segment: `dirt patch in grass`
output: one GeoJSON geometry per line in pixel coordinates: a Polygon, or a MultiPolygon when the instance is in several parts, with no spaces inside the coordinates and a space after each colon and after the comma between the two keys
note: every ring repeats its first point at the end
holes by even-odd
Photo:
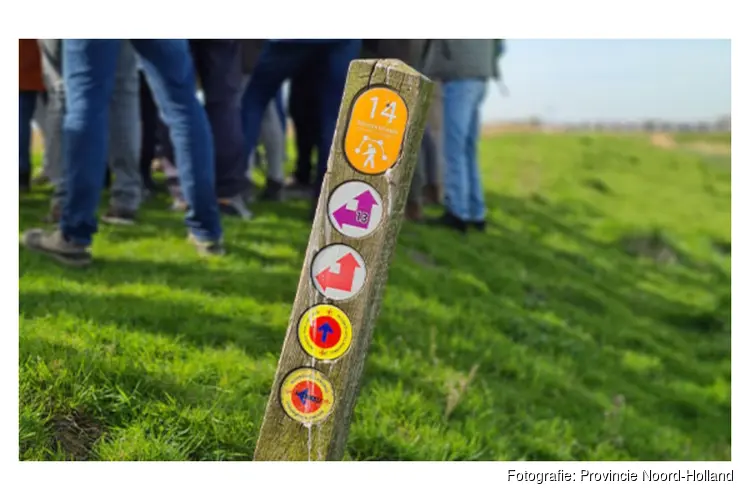
{"type": "Polygon", "coordinates": [[[71,459],[78,461],[84,461],[88,459],[94,444],[103,434],[103,430],[101,426],[94,418],[79,410],[75,410],[68,415],[55,417],[52,422],[54,439],[71,459]]]}
{"type": "Polygon", "coordinates": [[[657,147],[670,150],[676,148],[677,144],[672,136],[668,134],[662,133],[651,134],[650,140],[651,144],[657,147]]]}

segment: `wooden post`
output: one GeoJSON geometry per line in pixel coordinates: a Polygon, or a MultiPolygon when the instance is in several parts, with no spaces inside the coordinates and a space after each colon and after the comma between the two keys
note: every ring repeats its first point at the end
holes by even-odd
{"type": "Polygon", "coordinates": [[[342,458],[367,352],[380,306],[390,264],[403,217],[403,212],[419,152],[432,90],[432,82],[399,60],[354,60],[350,66],[328,165],[312,228],[296,297],[254,456],[254,460],[338,460],[342,458]]]}

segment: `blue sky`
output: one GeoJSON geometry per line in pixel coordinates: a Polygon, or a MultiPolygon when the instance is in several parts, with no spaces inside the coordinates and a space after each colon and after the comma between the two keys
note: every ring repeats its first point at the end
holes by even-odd
{"type": "Polygon", "coordinates": [[[500,65],[510,96],[501,96],[497,82],[491,82],[483,112],[483,122],[525,119],[537,115],[548,121],[613,120],[637,120],[651,118],[671,120],[709,120],[731,112],[731,42],[727,40],[539,40],[514,40],[507,40],[507,51],[500,65]]]}

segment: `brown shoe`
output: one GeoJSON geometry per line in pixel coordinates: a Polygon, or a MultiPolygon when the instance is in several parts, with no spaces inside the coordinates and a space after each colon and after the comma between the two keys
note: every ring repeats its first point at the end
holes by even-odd
{"type": "Polygon", "coordinates": [[[405,210],[405,219],[413,222],[417,222],[421,221],[423,217],[422,212],[422,208],[419,204],[411,202],[407,202],[405,210]]]}

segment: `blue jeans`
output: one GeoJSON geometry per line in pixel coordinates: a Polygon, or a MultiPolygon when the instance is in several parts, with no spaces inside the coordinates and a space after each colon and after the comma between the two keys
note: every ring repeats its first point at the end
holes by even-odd
{"type": "Polygon", "coordinates": [[[480,127],[480,107],[486,93],[486,81],[477,79],[461,80],[446,81],[442,83],[444,115],[443,120],[443,141],[445,164],[445,206],[453,215],[464,221],[484,221],[486,209],[477,156],[480,127]]]}
{"type": "MultiPolygon", "coordinates": [[[[63,157],[66,192],[60,226],[64,235],[75,243],[89,245],[97,229],[96,212],[104,180],[108,148],[109,104],[114,87],[121,40],[111,39],[66,39],[63,43],[63,74],[66,85],[66,112],[63,129],[64,145],[63,157]]],[[[213,142],[206,114],[196,97],[195,72],[187,40],[145,39],[133,39],[131,44],[139,55],[158,107],[164,120],[169,127],[182,187],[189,207],[186,217],[186,223],[193,235],[200,240],[219,240],[222,233],[215,191],[213,142]]]]}
{"type": "Polygon", "coordinates": [[[349,65],[351,61],[357,57],[361,49],[361,40],[340,40],[336,41],[283,41],[267,42],[260,56],[243,96],[242,104],[243,122],[248,157],[255,149],[258,143],[262,118],[270,101],[274,98],[284,82],[313,68],[318,79],[316,87],[318,92],[317,139],[316,143],[318,152],[316,194],[319,194],[326,168],[335,129],[349,65]]]}
{"type": "Polygon", "coordinates": [[[34,91],[19,91],[19,171],[20,177],[28,181],[31,171],[31,146],[32,128],[31,124],[37,102],[38,92],[34,91]]]}

